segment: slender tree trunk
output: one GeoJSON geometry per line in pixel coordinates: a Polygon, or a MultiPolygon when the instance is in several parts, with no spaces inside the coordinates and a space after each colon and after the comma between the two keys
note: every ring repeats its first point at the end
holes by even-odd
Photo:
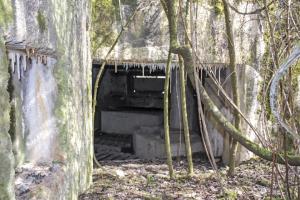
{"type": "MultiPolygon", "coordinates": [[[[233,35],[231,18],[230,15],[229,7],[226,0],[223,0],[224,11],[225,19],[228,48],[230,61],[231,81],[233,100],[233,101],[239,109],[240,108],[240,104],[238,88],[237,89],[238,81],[236,67],[236,61],[235,48],[233,35]]],[[[237,141],[230,137],[230,143],[229,168],[228,175],[231,176],[234,174],[234,170],[235,166],[236,158],[237,147],[238,145],[237,141]]],[[[241,122],[240,116],[237,110],[234,110],[234,113],[235,127],[238,131],[240,128],[240,120],[241,122]]]]}
{"type": "MultiPolygon", "coordinates": [[[[100,81],[104,73],[106,63],[109,56],[118,42],[125,29],[130,23],[134,18],[138,10],[138,8],[136,8],[136,9],[130,17],[127,22],[122,28],[118,35],[113,44],[106,55],[104,60],[97,75],[94,87],[93,101],[92,104],[92,114],[93,128],[94,126],[95,115],[97,103],[98,89],[100,81]]],[[[93,158],[95,163],[98,167],[102,167],[96,158],[95,154],[94,153],[93,158]]],[[[93,131],[94,133],[94,130],[93,131]]],[[[94,140],[94,137],[93,138],[94,140]]]]}
{"type": "Polygon", "coordinates": [[[181,82],[180,86],[181,90],[181,105],[183,124],[184,129],[185,147],[188,164],[188,175],[191,176],[193,175],[193,166],[192,153],[190,141],[190,137],[188,120],[186,103],[186,92],[185,85],[186,87],[185,72],[183,62],[181,56],[177,56],[179,57],[180,78],[180,82],[181,82]]]}
{"type": "Polygon", "coordinates": [[[169,50],[167,65],[165,73],[164,93],[164,123],[165,141],[165,147],[167,159],[167,162],[169,170],[169,174],[170,178],[174,178],[174,174],[172,162],[172,154],[170,142],[169,127],[169,87],[170,83],[169,82],[170,78],[170,74],[171,56],[171,51],[169,50]]]}
{"type": "MultiPolygon", "coordinates": [[[[181,102],[182,114],[184,130],[185,142],[186,152],[188,163],[188,174],[189,176],[193,175],[193,168],[192,155],[190,142],[189,131],[187,114],[186,105],[185,84],[184,66],[182,63],[182,59],[179,55],[180,65],[181,89],[181,102]]],[[[179,47],[177,35],[177,23],[176,8],[175,6],[177,2],[177,0],[161,0],[161,3],[167,16],[169,23],[170,48],[170,52],[180,55],[176,50],[177,47],[179,47]]]]}

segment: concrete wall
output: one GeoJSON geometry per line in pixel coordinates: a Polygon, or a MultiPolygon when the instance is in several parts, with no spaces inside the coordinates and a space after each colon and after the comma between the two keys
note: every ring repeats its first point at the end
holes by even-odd
{"type": "MultiPolygon", "coordinates": [[[[4,38],[0,38],[0,94],[1,92],[0,104],[1,110],[2,108],[0,119],[0,161],[1,159],[0,166],[0,199],[14,199],[14,192],[13,188],[14,182],[14,156],[12,150],[12,145],[11,138],[9,134],[10,122],[10,106],[9,95],[7,89],[8,84],[9,76],[7,68],[8,63],[6,57],[4,43],[3,39],[4,38]]],[[[1,37],[1,32],[0,36],[1,37]]]]}
{"type": "MultiPolygon", "coordinates": [[[[258,72],[255,68],[248,65],[238,65],[237,68],[238,73],[239,85],[238,89],[240,94],[240,103],[241,101],[240,109],[245,116],[251,123],[256,128],[261,132],[260,120],[259,116],[260,104],[258,100],[259,95],[261,78],[258,72]]],[[[209,112],[206,112],[206,122],[209,135],[213,150],[215,156],[222,156],[223,161],[226,165],[229,160],[229,136],[219,124],[214,121],[209,112]]],[[[205,78],[205,87],[207,92],[221,112],[226,116],[229,121],[234,122],[233,117],[232,110],[233,110],[231,106],[226,99],[218,89],[215,85],[210,78],[205,78]]],[[[229,68],[221,70],[220,82],[229,97],[232,97],[231,87],[231,83],[229,78],[230,74],[229,68]]],[[[253,131],[243,119],[241,125],[241,130],[250,140],[259,142],[253,131]]],[[[237,152],[237,160],[238,162],[246,160],[250,158],[254,155],[246,149],[240,146],[237,152]]],[[[218,71],[217,76],[218,78],[218,71]]],[[[205,111],[205,104],[204,109],[205,111]]]]}
{"type": "Polygon", "coordinates": [[[0,62],[0,95],[1,93],[0,102],[1,113],[0,118],[0,172],[0,199],[3,200],[11,199],[15,199],[14,194],[14,156],[12,150],[12,145],[11,138],[9,134],[10,124],[10,100],[8,90],[7,92],[9,78],[8,65],[6,51],[4,44],[3,33],[7,30],[8,26],[7,25],[12,22],[12,11],[11,2],[7,0],[0,0],[0,62]]]}
{"type": "MultiPolygon", "coordinates": [[[[135,18],[126,31],[125,31],[115,49],[112,53],[110,58],[118,60],[132,60],[138,63],[145,60],[152,61],[167,60],[169,46],[168,23],[165,13],[159,1],[137,0],[138,5],[143,5],[143,9],[138,12],[135,18]]],[[[198,54],[201,55],[201,61],[204,63],[229,63],[227,46],[227,37],[225,31],[225,19],[223,13],[217,11],[212,1],[200,1],[197,5],[197,17],[196,22],[198,54]]],[[[240,15],[234,12],[231,12],[234,27],[233,27],[236,50],[236,58],[238,63],[246,63],[252,65],[253,58],[250,52],[256,52],[258,57],[254,58],[257,60],[261,59],[264,51],[263,33],[264,23],[259,15],[240,15]]],[[[131,4],[124,4],[121,6],[122,22],[124,25],[134,9],[135,3],[131,4]]],[[[239,11],[244,12],[257,9],[258,5],[247,2],[242,2],[235,6],[239,11]]],[[[100,47],[95,57],[103,59],[110,47],[100,47]]],[[[114,29],[117,35],[121,26],[121,21],[116,21],[114,29]]],[[[179,26],[181,36],[185,35],[182,26],[179,26]]],[[[179,39],[183,41],[184,37],[179,39]]]]}
{"type": "MultiPolygon", "coordinates": [[[[31,66],[21,75],[23,79],[19,81],[16,73],[12,74],[14,89],[11,93],[13,97],[11,105],[15,112],[12,119],[15,132],[13,140],[16,161],[18,165],[17,171],[22,168],[22,162],[25,160],[32,163],[30,171],[37,169],[40,161],[46,161],[50,167],[56,162],[55,166],[59,168],[52,178],[43,179],[41,184],[37,186],[33,184],[28,186],[29,191],[21,195],[20,191],[26,187],[20,182],[16,182],[17,199],[37,198],[42,199],[77,199],[78,193],[82,192],[91,184],[92,166],[92,143],[91,96],[91,67],[89,33],[90,24],[89,19],[90,9],[89,2],[85,0],[77,0],[73,1],[63,0],[40,1],[36,0],[16,0],[12,2],[1,0],[1,5],[12,5],[12,19],[5,30],[0,23],[0,39],[1,43],[0,54],[1,106],[5,114],[0,116],[0,134],[1,138],[0,147],[1,156],[5,152],[2,163],[6,166],[0,166],[0,199],[15,199],[12,191],[13,185],[13,170],[12,147],[8,133],[9,123],[9,100],[7,91],[9,66],[5,54],[3,35],[7,41],[22,42],[36,49],[50,49],[53,54],[47,57],[54,60],[53,65],[41,66],[44,68],[38,74],[42,75],[40,87],[32,88],[28,82],[40,83],[36,76],[30,76],[34,69],[42,69],[31,66]],[[47,116],[52,119],[51,126],[53,131],[48,133],[53,141],[48,149],[52,152],[45,160],[36,159],[32,152],[38,151],[27,151],[31,143],[28,143],[29,138],[37,132],[30,130],[30,123],[39,122],[41,112],[37,110],[37,115],[26,116],[26,112],[32,108],[27,102],[30,88],[42,99],[33,96],[32,100],[37,102],[44,101],[45,109],[50,111],[47,116]],[[50,101],[37,91],[44,87],[46,83],[51,83],[47,89],[54,88],[50,101]],[[5,184],[1,185],[4,179],[5,184]],[[49,80],[54,82],[47,82],[49,80]]],[[[44,143],[43,137],[36,137],[37,143],[32,145],[33,149],[44,144],[46,149],[48,143],[44,143]]],[[[17,180],[23,176],[18,173],[17,180]]],[[[34,54],[32,59],[38,59],[34,54]]],[[[43,124],[36,124],[37,128],[43,124]]]]}

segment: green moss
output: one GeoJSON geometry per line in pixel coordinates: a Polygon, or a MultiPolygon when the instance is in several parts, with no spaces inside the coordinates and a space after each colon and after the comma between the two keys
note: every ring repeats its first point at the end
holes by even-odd
{"type": "Polygon", "coordinates": [[[0,101],[0,107],[2,108],[0,118],[0,133],[8,133],[9,129],[9,115],[10,109],[9,98],[9,94],[7,91],[8,82],[9,78],[9,74],[7,69],[8,65],[7,58],[6,58],[4,42],[1,37],[1,34],[0,37],[0,92],[1,96],[0,101]]]}
{"type": "Polygon", "coordinates": [[[0,26],[2,26],[7,27],[8,23],[12,20],[13,12],[12,13],[12,8],[10,0],[0,0],[0,26]]]}
{"type": "Polygon", "coordinates": [[[60,145],[58,145],[62,148],[67,148],[65,149],[61,149],[63,153],[64,152],[68,152],[68,145],[66,145],[68,141],[68,133],[67,120],[66,122],[68,111],[65,109],[67,108],[67,104],[69,100],[70,94],[68,86],[68,75],[67,70],[62,66],[66,66],[66,62],[62,58],[57,64],[54,71],[54,75],[57,82],[58,91],[60,91],[56,101],[56,105],[55,114],[57,119],[59,119],[58,121],[59,135],[59,141],[60,145]]]}
{"type": "MultiPolygon", "coordinates": [[[[8,65],[3,38],[0,33],[0,95],[1,93],[0,104],[1,111],[0,120],[0,161],[1,159],[0,166],[0,199],[12,199],[14,195],[13,194],[13,178],[14,160],[12,150],[12,145],[10,135],[8,134],[9,130],[10,118],[9,114],[10,112],[9,95],[7,91],[7,87],[9,78],[9,74],[7,69],[8,65]]],[[[2,14],[0,10],[0,15],[2,14]]],[[[0,2],[3,3],[3,1],[0,2]]]]}
{"type": "Polygon", "coordinates": [[[45,17],[41,11],[38,11],[37,19],[40,31],[43,33],[46,29],[46,21],[45,17]]]}
{"type": "Polygon", "coordinates": [[[292,69],[292,85],[294,89],[298,86],[298,78],[300,75],[300,62],[298,62],[292,69]]]}
{"type": "Polygon", "coordinates": [[[217,15],[215,16],[219,16],[223,14],[224,13],[224,9],[223,5],[222,0],[212,0],[212,4],[214,9],[215,14],[217,15]]]}
{"type": "Polygon", "coordinates": [[[236,200],[237,198],[237,192],[233,190],[227,189],[225,189],[225,199],[228,200],[236,200]]]}
{"type": "Polygon", "coordinates": [[[11,105],[10,116],[10,124],[9,133],[13,142],[15,140],[16,128],[16,123],[15,108],[13,104],[12,106],[13,94],[14,90],[12,74],[11,69],[9,66],[8,69],[10,76],[9,78],[7,90],[9,94],[9,100],[11,105]]]}

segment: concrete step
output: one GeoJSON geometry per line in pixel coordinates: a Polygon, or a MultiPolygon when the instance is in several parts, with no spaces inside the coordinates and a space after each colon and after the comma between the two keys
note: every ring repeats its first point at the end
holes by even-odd
{"type": "MultiPolygon", "coordinates": [[[[139,158],[144,159],[149,159],[164,158],[166,157],[165,148],[164,133],[162,128],[158,127],[142,127],[135,131],[133,138],[133,145],[135,153],[139,158]]],[[[172,156],[185,156],[185,148],[183,130],[180,135],[180,131],[174,131],[170,130],[170,137],[172,152],[172,156]]],[[[190,132],[190,138],[192,150],[193,153],[199,152],[203,152],[204,150],[200,136],[196,133],[190,132]]]]}

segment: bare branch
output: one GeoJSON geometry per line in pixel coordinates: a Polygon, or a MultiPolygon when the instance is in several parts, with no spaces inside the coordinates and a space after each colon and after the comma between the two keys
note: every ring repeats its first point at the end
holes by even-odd
{"type": "Polygon", "coordinates": [[[272,113],[275,117],[279,124],[291,135],[296,139],[300,139],[300,136],[297,134],[284,122],[279,113],[276,101],[277,101],[277,92],[280,79],[287,73],[288,69],[292,67],[294,62],[297,61],[298,58],[300,58],[300,45],[298,44],[293,51],[284,64],[282,64],[275,74],[271,84],[270,91],[270,104],[272,113]]]}
{"type": "Polygon", "coordinates": [[[227,3],[230,8],[237,13],[243,15],[252,15],[261,13],[261,12],[270,6],[275,2],[273,1],[271,1],[268,5],[261,8],[259,8],[255,10],[248,12],[242,12],[240,11],[232,5],[226,0],[227,3]]]}

